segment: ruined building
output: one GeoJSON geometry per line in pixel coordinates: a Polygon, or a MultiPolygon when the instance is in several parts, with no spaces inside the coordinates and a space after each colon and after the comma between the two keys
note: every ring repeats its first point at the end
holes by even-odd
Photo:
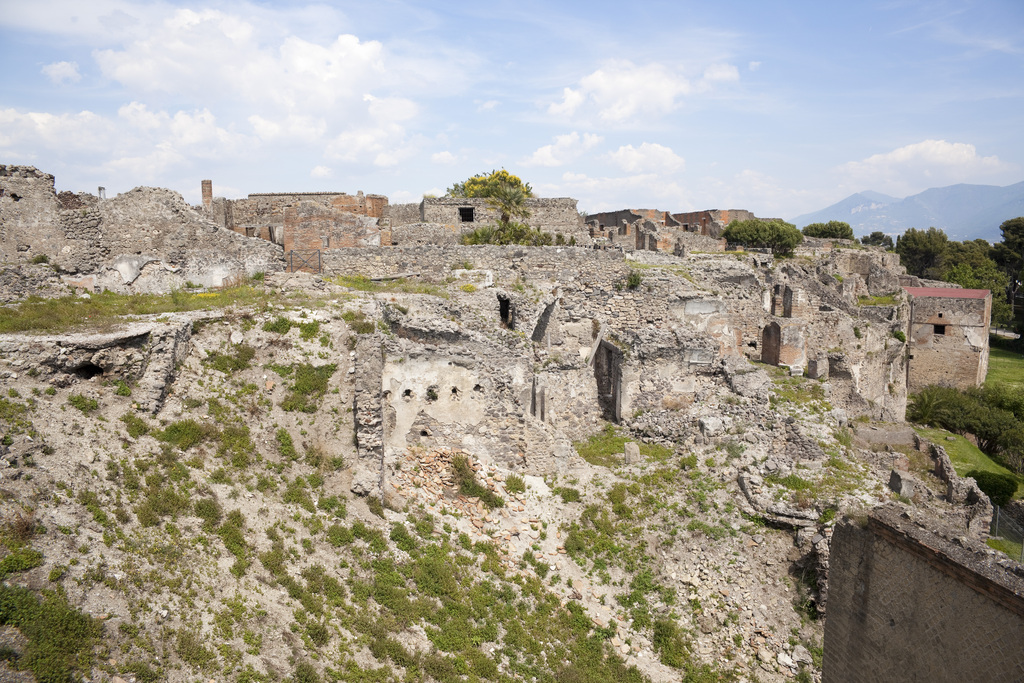
{"type": "Polygon", "coordinates": [[[989,351],[989,328],[991,317],[992,294],[989,290],[964,289],[944,287],[903,287],[910,298],[908,340],[910,346],[908,360],[908,389],[912,394],[931,384],[950,386],[963,389],[980,386],[987,374],[989,351]]]}

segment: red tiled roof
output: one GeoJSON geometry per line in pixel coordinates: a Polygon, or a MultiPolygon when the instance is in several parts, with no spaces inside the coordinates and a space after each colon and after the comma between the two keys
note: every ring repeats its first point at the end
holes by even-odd
{"type": "Polygon", "coordinates": [[[902,287],[910,295],[916,297],[955,298],[978,299],[984,299],[990,294],[990,290],[978,289],[946,288],[936,287],[902,287]]]}

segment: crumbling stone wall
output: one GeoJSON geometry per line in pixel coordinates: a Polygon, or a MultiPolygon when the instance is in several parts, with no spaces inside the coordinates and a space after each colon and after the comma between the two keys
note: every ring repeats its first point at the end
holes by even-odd
{"type": "Polygon", "coordinates": [[[0,165],[0,247],[5,261],[26,261],[38,256],[46,256],[52,259],[64,245],[64,237],[59,218],[60,205],[55,192],[53,175],[44,173],[31,166],[0,165]]]}
{"type": "Polygon", "coordinates": [[[309,201],[302,201],[284,209],[283,248],[285,253],[295,250],[313,250],[360,247],[381,247],[381,230],[376,219],[309,201]]]}
{"type": "Polygon", "coordinates": [[[987,290],[970,290],[951,288],[905,288],[910,297],[908,390],[912,393],[932,384],[964,388],[979,387],[987,374],[989,351],[989,323],[991,315],[991,293],[987,290]]]}
{"type": "Polygon", "coordinates": [[[1008,682],[1024,680],[1024,580],[1015,572],[994,562],[992,553],[961,538],[956,529],[937,532],[921,527],[895,507],[874,511],[863,526],[848,520],[838,524],[832,537],[829,572],[829,610],[825,626],[823,683],[840,683],[866,681],[919,681],[923,682],[966,681],[1008,682]]]}
{"type": "MultiPolygon", "coordinates": [[[[495,224],[500,217],[499,213],[491,207],[486,198],[426,197],[418,204],[399,205],[388,209],[387,215],[393,228],[411,224],[436,224],[457,235],[471,231],[481,226],[495,224]]],[[[574,237],[578,244],[590,244],[591,240],[578,213],[576,200],[569,198],[531,198],[525,203],[531,214],[526,221],[530,226],[549,233],[562,233],[566,240],[574,237]]]]}
{"type": "Polygon", "coordinates": [[[245,199],[230,200],[222,198],[212,198],[207,209],[204,194],[204,207],[208,217],[221,226],[237,233],[283,244],[287,210],[303,204],[313,204],[334,215],[348,214],[374,219],[382,218],[388,210],[388,200],[386,196],[372,194],[366,195],[360,190],[356,195],[334,192],[264,193],[252,193],[245,199]]]}
{"type": "Polygon", "coordinates": [[[738,220],[750,220],[756,218],[751,211],[737,209],[729,210],[720,210],[716,209],[672,214],[672,218],[679,224],[684,231],[691,232],[696,232],[702,235],[718,238],[729,223],[738,220]]]}

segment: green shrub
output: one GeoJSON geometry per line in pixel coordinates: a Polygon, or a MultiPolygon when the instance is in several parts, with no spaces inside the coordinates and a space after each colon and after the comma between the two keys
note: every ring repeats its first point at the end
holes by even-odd
{"type": "Polygon", "coordinates": [[[0,560],[0,580],[5,579],[10,573],[21,572],[43,565],[43,554],[29,546],[18,547],[0,560]]]}
{"type": "Polygon", "coordinates": [[[31,264],[45,264],[49,263],[49,259],[48,255],[44,254],[38,254],[31,259],[31,264]]]}
{"type": "Polygon", "coordinates": [[[329,379],[336,372],[336,365],[332,364],[320,366],[314,366],[310,364],[297,364],[295,368],[295,379],[289,393],[281,403],[281,407],[286,411],[297,411],[309,413],[316,412],[320,398],[326,393],[329,379]]]}
{"type": "Polygon", "coordinates": [[[1017,488],[1017,482],[1013,476],[989,471],[972,470],[965,475],[974,478],[980,488],[990,499],[994,505],[1005,506],[1012,498],[1017,488]]]}
{"type": "Polygon", "coordinates": [[[68,397],[68,403],[79,410],[84,414],[88,414],[98,409],[99,405],[98,401],[80,394],[73,394],[68,397]]]}
{"type": "Polygon", "coordinates": [[[560,496],[563,502],[566,503],[579,502],[581,499],[581,494],[577,489],[565,487],[557,487],[553,489],[553,493],[560,496]]]}
{"type": "Polygon", "coordinates": [[[0,584],[0,625],[10,625],[20,630],[22,636],[28,641],[17,663],[19,668],[31,671],[39,683],[62,683],[72,680],[74,672],[80,670],[88,672],[92,665],[92,646],[100,634],[100,625],[88,616],[76,611],[69,606],[62,592],[44,591],[42,601],[31,590],[0,584]]]}
{"type": "Polygon", "coordinates": [[[280,334],[287,334],[290,330],[292,326],[291,321],[283,317],[279,317],[274,320],[265,322],[262,327],[263,330],[269,332],[274,332],[280,334]]]}
{"type": "Polygon", "coordinates": [[[734,221],[727,226],[721,235],[731,244],[737,244],[752,247],[770,248],[775,256],[782,256],[790,254],[797,245],[803,240],[803,236],[795,226],[780,220],[751,219],[744,221],[734,221]]]}
{"type": "Polygon", "coordinates": [[[626,288],[630,290],[635,290],[642,284],[643,276],[639,271],[634,270],[630,270],[626,280],[626,288]]]}
{"type": "Polygon", "coordinates": [[[504,506],[504,500],[481,484],[476,480],[475,473],[468,460],[464,455],[458,455],[453,460],[452,466],[456,485],[461,493],[467,496],[479,498],[487,508],[499,508],[504,506]]]}
{"type": "Polygon", "coordinates": [[[803,235],[816,238],[854,240],[854,234],[850,225],[846,222],[833,220],[826,223],[812,223],[804,227],[802,231],[803,235]]]}
{"type": "Polygon", "coordinates": [[[515,474],[512,474],[507,477],[505,484],[506,490],[510,493],[521,493],[525,492],[526,488],[523,478],[515,474]]]}
{"type": "Polygon", "coordinates": [[[126,412],[120,419],[126,426],[128,434],[133,438],[137,438],[142,435],[148,433],[149,429],[149,425],[141,418],[130,412],[126,412]]]}
{"type": "Polygon", "coordinates": [[[192,419],[185,419],[170,424],[164,430],[158,431],[153,434],[158,440],[171,444],[184,451],[216,435],[216,430],[209,426],[203,425],[192,419]]]}
{"type": "Polygon", "coordinates": [[[903,344],[906,340],[906,336],[904,332],[900,330],[896,330],[892,332],[892,336],[903,344]]]}
{"type": "Polygon", "coordinates": [[[240,344],[234,347],[234,353],[230,354],[226,354],[215,351],[210,351],[206,359],[203,361],[205,365],[226,374],[230,374],[239,372],[250,367],[251,362],[256,353],[255,349],[251,346],[244,344],[240,344]]]}
{"type": "Polygon", "coordinates": [[[291,436],[287,429],[282,427],[278,429],[275,436],[280,454],[286,459],[294,461],[298,459],[298,455],[291,436]]]}

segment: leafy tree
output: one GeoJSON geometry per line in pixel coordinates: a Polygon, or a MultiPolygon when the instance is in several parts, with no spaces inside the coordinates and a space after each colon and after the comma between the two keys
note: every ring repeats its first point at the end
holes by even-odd
{"type": "Polygon", "coordinates": [[[894,243],[890,236],[880,231],[876,231],[865,237],[861,238],[862,244],[870,246],[881,246],[887,249],[893,249],[894,243]]]}
{"type": "Polygon", "coordinates": [[[728,225],[722,235],[729,243],[740,244],[753,247],[770,248],[776,256],[788,255],[803,239],[801,232],[793,225],[778,219],[753,219],[744,221],[734,221],[728,225]]]}
{"type": "Polygon", "coordinates": [[[992,304],[991,323],[999,325],[1008,324],[1012,319],[1012,309],[1006,298],[1007,278],[1006,273],[998,267],[996,263],[986,257],[981,263],[975,264],[965,260],[960,262],[950,257],[949,261],[956,263],[948,268],[943,277],[945,281],[957,284],[967,289],[987,289],[992,291],[992,304]]]}
{"type": "Polygon", "coordinates": [[[901,236],[896,239],[895,251],[901,256],[901,262],[909,274],[928,279],[940,279],[943,271],[944,258],[948,244],[948,238],[942,230],[931,227],[927,231],[910,228],[901,236]]]}
{"type": "Polygon", "coordinates": [[[1003,222],[1000,227],[1003,237],[1003,241],[995,246],[991,253],[991,257],[1007,275],[1007,297],[1011,305],[1015,307],[1017,298],[1024,283],[1024,217],[1017,217],[1003,222]]]}
{"type": "Polygon", "coordinates": [[[530,195],[523,186],[501,181],[488,196],[488,204],[500,213],[500,223],[507,224],[514,218],[523,219],[529,218],[530,212],[526,205],[526,201],[530,195]]]}
{"type": "Polygon", "coordinates": [[[460,183],[456,183],[445,192],[447,197],[482,198],[494,197],[499,191],[500,185],[508,185],[520,189],[527,198],[533,197],[533,191],[529,184],[524,182],[517,176],[510,173],[504,169],[494,170],[489,174],[477,174],[460,183]]]}
{"type": "Polygon", "coordinates": [[[809,237],[831,239],[839,239],[854,240],[854,234],[850,225],[846,222],[833,220],[826,223],[811,223],[804,227],[802,231],[805,236],[809,237]]]}

